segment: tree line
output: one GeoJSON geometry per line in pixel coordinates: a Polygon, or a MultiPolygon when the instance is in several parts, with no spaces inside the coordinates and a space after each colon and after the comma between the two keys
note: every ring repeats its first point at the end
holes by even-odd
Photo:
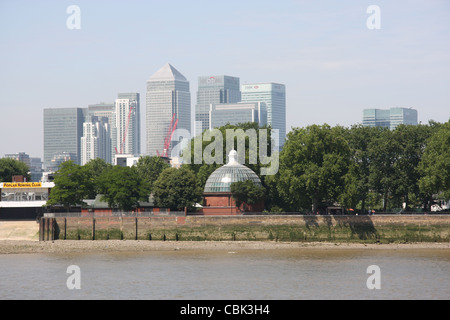
{"type": "MultiPolygon", "coordinates": [[[[431,122],[425,125],[401,125],[394,129],[356,125],[349,127],[322,125],[314,125],[298,128],[292,128],[279,155],[279,171],[273,175],[260,175],[261,162],[248,164],[248,139],[246,145],[245,164],[260,176],[263,187],[259,188],[245,183],[233,183],[232,190],[237,202],[250,204],[264,198],[266,211],[275,212],[323,212],[327,206],[339,205],[348,210],[365,213],[371,208],[386,212],[404,207],[406,211],[419,209],[428,211],[435,200],[450,200],[450,121],[443,123],[431,122]]],[[[173,168],[160,157],[142,156],[134,167],[113,166],[100,159],[92,160],[82,167],[70,161],[63,163],[54,175],[54,185],[47,206],[61,205],[68,209],[81,204],[83,199],[93,199],[99,194],[110,207],[125,210],[132,210],[142,202],[153,201],[155,206],[178,210],[182,209],[195,210],[195,204],[200,203],[206,181],[211,173],[226,162],[227,150],[223,150],[223,164],[208,164],[204,162],[193,164],[184,164],[178,169],[173,168]]],[[[17,161],[9,159],[0,159],[0,173],[2,181],[9,182],[14,174],[28,175],[27,169],[17,161]]],[[[224,133],[229,128],[254,129],[259,127],[253,122],[235,126],[228,125],[218,128],[224,133]]],[[[205,139],[202,143],[202,150],[206,149],[211,142],[205,139]]],[[[273,142],[269,138],[268,146],[269,151],[273,142]]],[[[192,147],[183,152],[194,152],[192,147]]]]}
{"type": "Polygon", "coordinates": [[[403,208],[407,211],[417,207],[427,211],[435,199],[450,199],[450,121],[443,124],[431,121],[428,125],[400,125],[393,130],[379,127],[366,127],[359,125],[346,128],[340,126],[314,125],[303,128],[295,128],[288,134],[286,143],[280,155],[280,169],[276,176],[268,177],[267,182],[273,187],[274,195],[272,201],[284,210],[293,211],[304,210],[321,211],[325,206],[335,204],[365,213],[368,208],[374,208],[385,212],[394,208],[403,208]]]}

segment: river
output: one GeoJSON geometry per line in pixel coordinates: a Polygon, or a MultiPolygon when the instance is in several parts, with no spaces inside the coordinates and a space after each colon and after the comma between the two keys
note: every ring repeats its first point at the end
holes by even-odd
{"type": "Polygon", "coordinates": [[[101,299],[202,300],[218,299],[251,300],[368,299],[450,299],[450,251],[437,249],[379,250],[363,250],[359,249],[337,250],[293,250],[178,251],[118,253],[36,254],[0,254],[0,300],[14,299],[39,300],[101,299]],[[368,273],[368,267],[374,265],[379,267],[376,280],[381,288],[369,289],[367,282],[375,273],[368,273]],[[80,289],[69,289],[67,282],[75,276],[80,289]],[[78,272],[68,271],[69,266],[78,266],[78,272]]]}

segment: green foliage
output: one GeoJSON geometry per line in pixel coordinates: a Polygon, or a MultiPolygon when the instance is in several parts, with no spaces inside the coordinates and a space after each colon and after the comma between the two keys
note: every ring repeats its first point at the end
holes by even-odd
{"type": "Polygon", "coordinates": [[[136,167],[127,167],[115,166],[105,170],[98,178],[99,189],[102,196],[102,200],[107,201],[109,207],[114,208],[118,208],[125,211],[130,211],[134,209],[139,205],[139,201],[148,201],[149,193],[149,188],[143,177],[140,176],[136,167]]]}
{"type": "Polygon", "coordinates": [[[261,127],[256,123],[252,122],[234,125],[229,124],[212,130],[206,130],[200,135],[194,138],[189,145],[183,152],[184,158],[190,159],[190,167],[199,178],[199,187],[203,189],[207,179],[213,171],[228,161],[228,155],[231,150],[237,150],[238,154],[238,161],[244,164],[258,174],[263,166],[259,157],[259,151],[260,147],[266,148],[268,157],[271,155],[271,148],[272,142],[270,132],[270,127],[265,126],[261,127]],[[259,141],[260,137],[260,133],[259,129],[267,129],[267,146],[260,146],[259,141]],[[243,141],[244,151],[239,150],[238,145],[238,141],[243,141]],[[254,137],[249,134],[254,131],[256,135],[254,137]],[[255,143],[251,143],[251,139],[255,139],[255,143]],[[199,158],[201,163],[196,163],[199,158]],[[227,139],[230,140],[227,147],[227,139]],[[212,161],[204,161],[209,158],[212,161]],[[256,158],[252,157],[256,154],[256,158]]]}
{"type": "Polygon", "coordinates": [[[99,178],[105,170],[112,168],[112,165],[105,162],[103,159],[97,158],[98,159],[91,160],[83,166],[85,172],[86,182],[86,199],[95,199],[96,195],[100,193],[98,180],[99,178]]]}
{"type": "Polygon", "coordinates": [[[193,171],[187,166],[182,166],[180,169],[170,168],[165,169],[158,178],[153,185],[153,193],[155,205],[159,207],[168,208],[172,210],[184,210],[185,206],[190,211],[194,210],[195,203],[200,201],[202,194],[202,190],[198,185],[197,179],[193,171]]]}
{"type": "Polygon", "coordinates": [[[450,121],[448,121],[432,135],[424,151],[423,157],[418,169],[422,176],[419,181],[419,187],[421,192],[426,195],[437,195],[439,194],[446,199],[450,199],[450,121]]]}
{"type": "Polygon", "coordinates": [[[318,211],[320,203],[324,200],[337,199],[339,193],[344,183],[344,177],[348,171],[350,152],[347,141],[345,139],[343,128],[339,127],[332,128],[326,124],[322,126],[315,125],[304,128],[295,128],[288,134],[288,138],[280,155],[279,182],[277,186],[281,196],[285,199],[290,210],[297,211],[299,208],[312,207],[314,212],[318,211]]]}
{"type": "Polygon", "coordinates": [[[16,175],[20,175],[24,176],[27,180],[28,182],[30,179],[30,175],[28,166],[24,163],[10,158],[1,158],[0,161],[0,182],[12,182],[12,176],[16,175]]]}
{"type": "Polygon", "coordinates": [[[54,179],[55,187],[52,188],[50,199],[46,203],[50,206],[60,204],[69,210],[71,206],[81,205],[83,199],[85,199],[92,188],[91,182],[88,178],[87,171],[81,166],[76,164],[72,161],[68,161],[61,164],[58,171],[55,172],[54,179]]]}
{"type": "Polygon", "coordinates": [[[149,190],[151,191],[154,183],[158,178],[164,169],[171,167],[163,158],[156,156],[151,157],[149,156],[141,157],[136,165],[136,169],[140,177],[145,180],[148,184],[149,190]]]}
{"type": "Polygon", "coordinates": [[[240,207],[242,203],[249,204],[249,205],[257,203],[263,199],[265,195],[265,191],[264,187],[256,185],[250,180],[234,182],[230,184],[230,191],[231,189],[233,199],[236,201],[236,206],[240,207]]]}

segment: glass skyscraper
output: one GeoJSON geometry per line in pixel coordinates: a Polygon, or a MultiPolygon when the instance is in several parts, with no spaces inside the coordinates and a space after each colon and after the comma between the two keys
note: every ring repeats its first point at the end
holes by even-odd
{"type": "Polygon", "coordinates": [[[395,129],[399,124],[412,125],[418,125],[418,117],[417,110],[409,108],[391,108],[389,109],[363,109],[363,126],[378,127],[386,127],[391,129],[395,129]]]}
{"type": "Polygon", "coordinates": [[[197,135],[210,127],[210,119],[209,117],[211,104],[234,103],[241,101],[240,80],[238,77],[234,77],[223,75],[214,75],[212,76],[199,76],[198,81],[197,102],[195,110],[195,130],[194,134],[197,135]]]}
{"type": "Polygon", "coordinates": [[[267,121],[267,117],[266,106],[264,102],[254,102],[250,103],[242,103],[220,104],[211,104],[210,109],[210,124],[209,129],[211,129],[223,126],[227,124],[235,125],[240,123],[251,122],[257,122],[260,126],[264,126],[267,121]]]}
{"type": "Polygon", "coordinates": [[[286,137],[286,98],[285,85],[276,83],[256,83],[252,84],[241,84],[242,102],[265,102],[267,109],[267,125],[270,125],[272,129],[279,129],[279,143],[280,149],[283,145],[286,137]]]}
{"type": "Polygon", "coordinates": [[[83,125],[87,110],[86,108],[48,108],[44,110],[44,115],[43,119],[44,123],[44,167],[48,170],[54,167],[55,159],[61,158],[61,155],[65,155],[66,159],[70,154],[70,159],[75,161],[79,165],[81,160],[80,143],[83,132],[83,125]]]}
{"type": "Polygon", "coordinates": [[[189,83],[183,75],[170,64],[166,64],[152,76],[147,82],[146,111],[146,132],[147,154],[151,156],[167,154],[169,157],[172,148],[172,144],[165,145],[166,138],[170,138],[170,134],[176,122],[176,129],[184,129],[191,133],[191,98],[189,88],[189,83]]]}

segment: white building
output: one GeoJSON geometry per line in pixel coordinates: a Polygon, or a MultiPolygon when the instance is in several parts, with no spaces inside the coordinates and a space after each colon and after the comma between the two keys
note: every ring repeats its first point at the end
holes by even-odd
{"type": "Polygon", "coordinates": [[[113,133],[113,154],[133,154],[137,155],[140,154],[140,112],[139,93],[130,93],[128,94],[119,94],[119,98],[115,102],[115,113],[113,133]]]}
{"type": "Polygon", "coordinates": [[[81,139],[81,165],[85,164],[91,160],[98,158],[104,159],[106,163],[111,163],[111,134],[110,125],[106,117],[99,117],[93,116],[90,121],[85,122],[83,125],[83,136],[81,139]]]}

